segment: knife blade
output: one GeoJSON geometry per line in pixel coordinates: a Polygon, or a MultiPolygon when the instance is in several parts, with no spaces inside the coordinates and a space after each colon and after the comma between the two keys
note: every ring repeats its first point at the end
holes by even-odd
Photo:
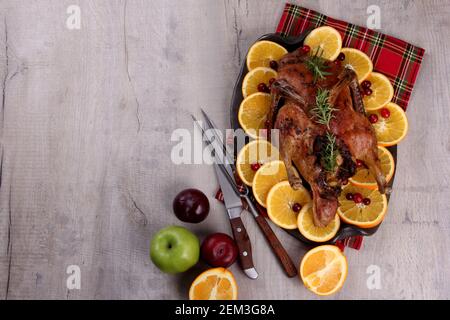
{"type": "MultiPolygon", "coordinates": [[[[243,210],[241,198],[238,196],[230,185],[223,172],[219,168],[215,162],[214,166],[218,180],[224,199],[225,206],[230,220],[230,223],[235,241],[237,245],[239,253],[239,261],[244,272],[250,279],[255,279],[259,276],[253,264],[251,243],[247,232],[241,218],[241,214],[243,210]]],[[[230,167],[227,167],[227,171],[233,176],[233,174],[230,167]]]]}

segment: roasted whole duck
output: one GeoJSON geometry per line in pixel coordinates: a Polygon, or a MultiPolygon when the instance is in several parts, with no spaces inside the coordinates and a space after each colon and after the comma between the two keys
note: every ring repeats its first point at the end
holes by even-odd
{"type": "Polygon", "coordinates": [[[386,180],[381,170],[378,156],[376,135],[372,126],[366,116],[361,94],[355,72],[351,69],[333,62],[324,60],[317,53],[311,56],[300,49],[284,56],[279,63],[277,80],[271,85],[272,104],[267,123],[268,129],[279,129],[280,154],[287,168],[289,182],[294,189],[298,189],[304,179],[312,187],[314,222],[316,226],[325,227],[334,217],[338,207],[338,197],[344,184],[355,174],[357,163],[365,165],[375,177],[381,194],[386,192],[386,180]]]}

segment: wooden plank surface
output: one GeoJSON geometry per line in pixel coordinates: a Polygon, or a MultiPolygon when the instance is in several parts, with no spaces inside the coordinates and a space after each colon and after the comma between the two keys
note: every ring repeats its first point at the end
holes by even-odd
{"type": "MultiPolygon", "coordinates": [[[[170,158],[172,131],[178,128],[193,130],[189,114],[204,107],[223,129],[228,125],[228,105],[239,66],[249,45],[261,34],[273,32],[285,3],[271,0],[177,1],[42,0],[34,1],[2,0],[0,4],[0,81],[2,85],[1,137],[0,236],[0,298],[5,299],[157,299],[186,298],[190,281],[205,267],[200,265],[184,275],[170,276],[162,274],[151,264],[148,255],[150,237],[159,229],[170,224],[181,224],[171,212],[171,200],[184,187],[198,187],[210,197],[211,214],[204,223],[190,227],[202,237],[212,231],[230,232],[223,208],[213,197],[217,184],[211,167],[204,165],[173,165],[170,158]],[[67,290],[66,267],[77,264],[81,270],[81,290],[67,290]],[[74,4],[81,8],[81,30],[70,30],[66,27],[67,7],[74,4]]],[[[345,288],[331,299],[375,298],[404,299],[450,298],[449,256],[450,236],[450,152],[449,63],[450,3],[446,1],[390,1],[304,0],[301,4],[329,15],[362,25],[366,23],[368,5],[377,4],[381,9],[381,31],[424,47],[427,51],[408,112],[410,127],[409,135],[399,148],[397,175],[388,215],[379,232],[365,241],[362,251],[346,250],[350,268],[345,288]],[[381,289],[369,290],[367,284],[369,265],[377,265],[381,273],[381,289]]],[[[287,279],[269,250],[253,219],[244,215],[254,250],[254,258],[261,275],[257,281],[247,280],[236,266],[231,267],[240,286],[240,299],[316,299],[295,279],[287,279]]],[[[305,251],[304,246],[276,228],[277,233],[297,264],[305,251]]]]}

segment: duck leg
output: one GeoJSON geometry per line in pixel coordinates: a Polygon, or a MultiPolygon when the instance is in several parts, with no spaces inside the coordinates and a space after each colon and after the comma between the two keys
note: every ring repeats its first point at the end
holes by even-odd
{"type": "Polygon", "coordinates": [[[268,138],[270,141],[270,130],[274,127],[275,117],[276,119],[277,108],[279,104],[282,97],[286,97],[291,99],[301,106],[306,106],[307,104],[306,100],[296,92],[294,88],[284,79],[278,79],[272,84],[271,89],[272,101],[270,109],[268,115],[266,123],[266,128],[268,131],[268,138]]]}
{"type": "Polygon", "coordinates": [[[387,182],[383,172],[382,172],[381,168],[381,164],[377,154],[374,154],[368,153],[362,160],[368,168],[372,175],[374,176],[378,186],[378,189],[381,194],[390,193],[391,189],[387,187],[387,182]]]}
{"type": "Polygon", "coordinates": [[[288,177],[289,182],[292,188],[296,190],[300,189],[302,186],[302,180],[297,170],[292,163],[292,156],[295,151],[295,139],[288,135],[284,136],[282,131],[281,133],[280,140],[280,153],[281,159],[284,163],[287,171],[288,177]]]}
{"type": "Polygon", "coordinates": [[[356,75],[353,69],[345,68],[338,77],[340,81],[331,89],[330,98],[330,103],[337,107],[337,112],[341,112],[342,101],[338,101],[339,95],[344,88],[348,86],[350,90],[351,102],[350,113],[353,119],[353,124],[359,124],[352,129],[350,134],[344,134],[344,139],[350,150],[354,158],[364,161],[372,175],[375,177],[380,193],[386,193],[386,180],[381,168],[381,164],[379,159],[375,131],[368,121],[365,115],[365,110],[356,75]]]}

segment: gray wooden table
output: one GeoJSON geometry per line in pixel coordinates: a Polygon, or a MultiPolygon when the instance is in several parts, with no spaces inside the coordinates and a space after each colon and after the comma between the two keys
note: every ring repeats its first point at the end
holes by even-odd
{"type": "MultiPolygon", "coordinates": [[[[0,299],[54,298],[63,299],[185,299],[190,282],[203,269],[202,265],[183,275],[171,276],[163,274],[148,260],[149,242],[155,231],[169,224],[181,224],[171,212],[171,200],[184,187],[198,187],[210,197],[211,214],[203,224],[189,227],[201,237],[210,232],[230,232],[223,208],[213,197],[217,186],[212,167],[204,165],[175,165],[171,162],[172,132],[178,128],[193,129],[189,114],[203,106],[223,129],[228,125],[228,107],[235,78],[247,48],[259,35],[274,31],[285,4],[281,1],[212,1],[208,0],[174,1],[44,0],[36,1],[2,0],[0,4],[1,155],[0,224],[0,299]],[[69,30],[66,25],[68,7],[73,4],[81,9],[81,29],[69,30]],[[66,285],[69,265],[80,266],[82,288],[69,290],[66,285]]],[[[361,251],[346,249],[350,273],[343,290],[330,299],[376,298],[403,299],[450,298],[450,125],[449,1],[363,1],[304,0],[301,5],[365,26],[369,4],[377,4],[381,9],[381,30],[426,48],[427,52],[408,111],[410,133],[399,148],[397,176],[388,215],[379,232],[365,241],[361,251]],[[381,287],[374,288],[370,275],[379,271],[381,287]]],[[[261,274],[257,282],[246,279],[235,264],[231,269],[236,276],[242,299],[315,299],[298,280],[286,278],[250,216],[244,216],[254,250],[254,259],[261,274]]],[[[304,246],[280,230],[275,230],[297,264],[306,250],[304,246]]]]}

